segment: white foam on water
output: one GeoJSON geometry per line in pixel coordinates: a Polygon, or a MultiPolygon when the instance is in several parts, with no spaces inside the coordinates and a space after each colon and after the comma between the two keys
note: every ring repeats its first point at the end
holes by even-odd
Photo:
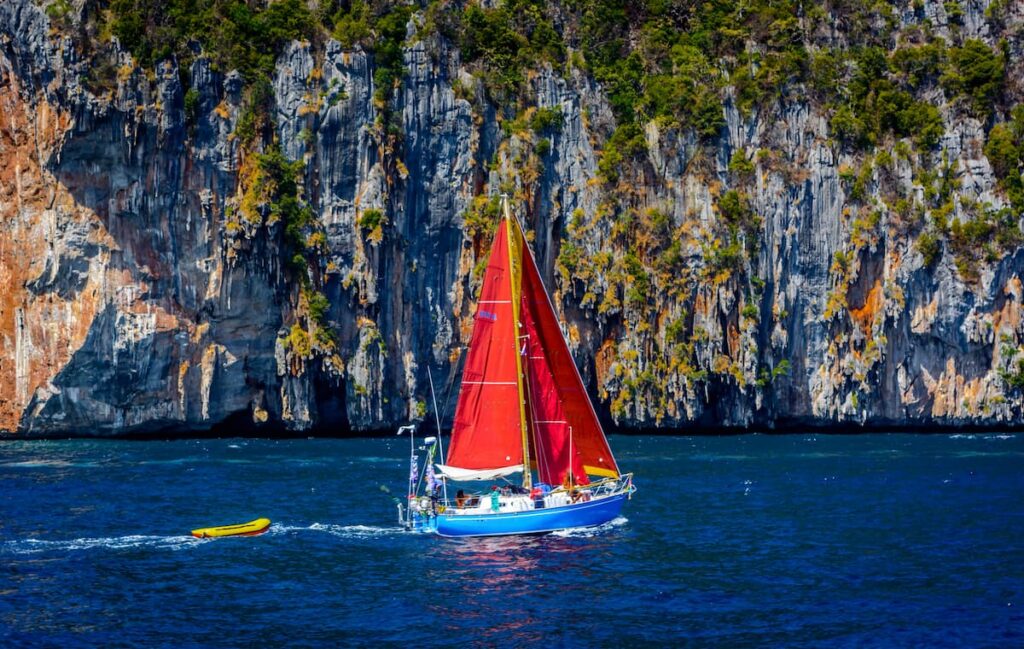
{"type": "Polygon", "coordinates": [[[581,528],[571,528],[552,532],[552,536],[556,536],[566,538],[570,537],[579,538],[589,538],[610,531],[627,523],[628,519],[621,515],[608,522],[598,526],[581,528]]]}
{"type": "Polygon", "coordinates": [[[983,433],[979,434],[967,433],[968,434],[959,433],[957,434],[952,434],[947,437],[950,439],[962,439],[973,440],[977,439],[988,440],[1008,440],[1016,438],[1014,434],[1006,433],[983,433]]]}
{"type": "Polygon", "coordinates": [[[273,534],[314,531],[315,532],[323,532],[344,538],[372,538],[402,533],[403,529],[399,527],[384,527],[361,525],[340,525],[334,524],[312,523],[311,525],[305,526],[273,525],[270,531],[273,534]]]}
{"type": "Polygon", "coordinates": [[[79,551],[97,549],[112,549],[116,550],[145,547],[160,549],[178,550],[198,545],[208,541],[189,536],[163,536],[127,535],[115,537],[81,538],[61,541],[38,539],[24,539],[5,542],[0,548],[19,554],[26,554],[59,551],[79,551]]]}
{"type": "Polygon", "coordinates": [[[14,468],[57,468],[80,467],[94,467],[99,465],[94,462],[70,462],[62,460],[27,460],[23,461],[17,461],[0,464],[0,466],[14,468]]]}

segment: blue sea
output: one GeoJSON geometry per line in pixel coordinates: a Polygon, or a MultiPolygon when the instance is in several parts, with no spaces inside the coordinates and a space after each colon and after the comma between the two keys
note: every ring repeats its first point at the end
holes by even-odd
{"type": "Polygon", "coordinates": [[[598,647],[617,646],[1024,646],[1024,436],[995,434],[925,435],[872,434],[698,437],[611,436],[620,466],[635,473],[638,491],[619,518],[600,528],[521,538],[449,540],[406,533],[399,528],[392,493],[403,493],[408,449],[405,438],[280,440],[238,439],[159,441],[15,441],[0,443],[0,646],[139,646],[399,646],[598,647]],[[188,534],[195,527],[243,522],[263,516],[273,519],[271,531],[259,537],[199,540],[188,534]]]}

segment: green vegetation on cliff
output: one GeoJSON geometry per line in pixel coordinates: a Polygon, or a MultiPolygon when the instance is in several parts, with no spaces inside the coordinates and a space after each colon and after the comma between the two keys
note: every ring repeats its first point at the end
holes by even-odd
{"type": "Polygon", "coordinates": [[[479,61],[486,71],[487,86],[494,99],[507,101],[519,91],[525,82],[527,71],[543,63],[560,64],[565,54],[565,45],[561,36],[556,30],[550,18],[550,4],[539,0],[506,0],[491,8],[486,8],[474,2],[468,2],[460,12],[456,5],[432,4],[442,33],[456,43],[466,61],[479,61]]]}
{"type": "Polygon", "coordinates": [[[321,3],[319,12],[323,27],[346,48],[360,46],[374,53],[375,61],[374,83],[378,102],[383,102],[390,97],[393,87],[400,81],[403,74],[402,45],[405,39],[407,23],[416,7],[409,4],[381,2],[366,3],[361,0],[346,2],[332,0],[321,3]]]}
{"type": "MultiPolygon", "coordinates": [[[[579,0],[559,4],[528,0],[410,3],[379,0],[323,0],[314,4],[296,0],[111,0],[101,15],[114,36],[146,67],[170,55],[187,64],[200,50],[223,69],[238,69],[250,84],[271,75],[276,57],[290,40],[320,41],[333,36],[345,47],[361,47],[374,53],[376,98],[383,103],[403,76],[402,48],[411,16],[418,11],[417,38],[435,31],[458,47],[464,62],[477,67],[491,98],[512,115],[529,99],[529,72],[542,65],[582,67],[604,88],[620,130],[605,146],[605,180],[617,180],[616,167],[640,153],[637,126],[655,120],[690,128],[707,141],[716,139],[725,125],[723,103],[732,100],[743,114],[762,111],[781,99],[803,99],[809,90],[830,114],[833,136],[858,148],[875,146],[885,137],[912,138],[917,148],[935,148],[944,128],[942,115],[927,92],[940,87],[949,99],[961,99],[972,113],[983,118],[994,112],[1002,96],[1007,55],[974,38],[952,43],[928,34],[928,23],[901,28],[896,6],[865,0],[809,6],[796,0],[715,1],[692,4],[667,1],[579,0]],[[826,24],[838,29],[840,36],[823,45],[826,24]]],[[[956,25],[963,12],[955,3],[946,12],[956,25]]],[[[63,16],[62,4],[54,3],[49,13],[63,16]]],[[[989,12],[992,22],[1001,19],[999,6],[989,12]]]]}
{"type": "Polygon", "coordinates": [[[200,43],[204,53],[225,70],[237,69],[250,81],[261,75],[269,77],[273,72],[277,57],[284,45],[293,40],[313,38],[317,31],[316,21],[303,0],[279,0],[265,5],[241,0],[111,0],[109,7],[110,31],[141,64],[148,67],[165,58],[176,56],[180,62],[186,62],[196,56],[191,44],[200,43]]]}

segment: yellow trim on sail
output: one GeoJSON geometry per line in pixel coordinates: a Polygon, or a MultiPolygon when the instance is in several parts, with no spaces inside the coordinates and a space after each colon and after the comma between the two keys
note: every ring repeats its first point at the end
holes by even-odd
{"type": "Polygon", "coordinates": [[[593,475],[611,478],[618,478],[619,474],[612,470],[606,468],[596,467],[588,465],[584,465],[584,469],[587,475],[593,475]]]}
{"type": "MultiPolygon", "coordinates": [[[[515,334],[514,338],[516,347],[515,351],[520,419],[523,449],[523,465],[529,467],[530,463],[528,432],[526,413],[526,400],[522,361],[520,350],[520,306],[522,287],[522,239],[520,229],[517,222],[512,218],[508,203],[507,197],[503,197],[509,260],[513,322],[515,334]]],[[[531,473],[527,470],[523,472],[523,486],[528,489],[532,487],[531,473]]]]}

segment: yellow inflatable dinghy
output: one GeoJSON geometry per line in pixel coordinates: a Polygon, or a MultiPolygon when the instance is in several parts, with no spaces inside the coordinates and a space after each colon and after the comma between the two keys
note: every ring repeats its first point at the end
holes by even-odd
{"type": "Polygon", "coordinates": [[[195,537],[200,538],[215,538],[233,536],[254,536],[266,532],[271,524],[270,520],[266,518],[260,518],[247,523],[215,527],[204,528],[192,530],[191,534],[195,537]]]}

